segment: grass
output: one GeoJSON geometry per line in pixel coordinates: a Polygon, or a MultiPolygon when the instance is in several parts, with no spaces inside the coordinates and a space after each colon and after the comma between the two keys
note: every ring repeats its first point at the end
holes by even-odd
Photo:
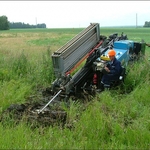
{"type": "MultiPolygon", "coordinates": [[[[128,70],[127,78],[123,87],[119,87],[118,90],[105,91],[105,92],[96,95],[90,102],[85,105],[80,101],[75,102],[71,101],[71,108],[65,108],[68,115],[67,121],[68,125],[74,126],[70,130],[67,126],[63,129],[57,126],[53,127],[51,126],[43,128],[41,127],[33,129],[31,124],[26,124],[22,119],[22,122],[18,124],[13,123],[16,122],[6,117],[6,124],[0,123],[0,131],[1,135],[0,142],[0,149],[150,149],[150,105],[149,101],[150,93],[150,80],[149,63],[148,58],[150,54],[148,46],[146,52],[145,59],[135,63],[128,70]]],[[[30,30],[12,30],[0,32],[0,93],[1,100],[0,103],[0,113],[13,103],[23,103],[28,96],[35,94],[38,88],[50,86],[55,77],[54,77],[51,57],[51,53],[59,48],[83,29],[32,29],[30,30]]],[[[148,44],[150,41],[149,32],[150,28],[100,28],[102,34],[107,36],[117,31],[120,35],[122,31],[127,34],[129,39],[139,41],[143,38],[148,44]]]]}

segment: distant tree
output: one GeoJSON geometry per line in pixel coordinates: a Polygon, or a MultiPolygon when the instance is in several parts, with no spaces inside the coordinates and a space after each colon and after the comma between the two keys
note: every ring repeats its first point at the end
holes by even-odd
{"type": "Polygon", "coordinates": [[[19,22],[9,22],[9,25],[10,29],[16,29],[23,28],[21,29],[28,28],[46,28],[46,24],[43,23],[43,24],[32,25],[19,22]]]}
{"type": "Polygon", "coordinates": [[[5,15],[1,16],[0,17],[0,30],[8,30],[9,28],[9,24],[7,16],[3,16],[5,15]]]}
{"type": "Polygon", "coordinates": [[[46,28],[46,24],[42,23],[44,24],[37,24],[37,28],[46,28]]]}
{"type": "Polygon", "coordinates": [[[148,22],[149,21],[145,21],[145,23],[143,27],[150,27],[150,21],[148,22]]]}

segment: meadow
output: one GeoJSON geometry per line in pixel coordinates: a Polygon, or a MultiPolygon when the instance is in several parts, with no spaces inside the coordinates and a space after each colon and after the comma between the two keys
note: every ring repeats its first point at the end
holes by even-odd
{"type": "MultiPolygon", "coordinates": [[[[83,112],[82,110],[84,106],[80,100],[75,102],[71,102],[71,107],[66,110],[68,115],[67,122],[73,124],[74,128],[70,129],[66,127],[62,129],[61,127],[57,126],[31,128],[31,125],[23,121],[16,125],[13,124],[13,121],[8,119],[5,124],[0,121],[0,132],[1,136],[0,141],[0,149],[150,149],[150,69],[150,63],[149,59],[150,55],[150,48],[146,47],[145,57],[128,68],[128,72],[125,81],[124,86],[115,90],[105,91],[102,93],[96,95],[91,101],[86,104],[86,108],[83,112]]],[[[16,30],[0,31],[0,110],[0,114],[13,103],[21,103],[25,102],[27,97],[31,95],[36,95],[39,89],[45,88],[51,85],[55,78],[52,65],[51,54],[62,46],[77,34],[83,30],[82,28],[71,28],[65,29],[20,29],[16,30]]],[[[143,39],[146,43],[150,43],[150,28],[100,28],[101,35],[108,36],[113,33],[118,33],[119,35],[123,32],[127,35],[130,40],[139,41],[143,39]]]]}

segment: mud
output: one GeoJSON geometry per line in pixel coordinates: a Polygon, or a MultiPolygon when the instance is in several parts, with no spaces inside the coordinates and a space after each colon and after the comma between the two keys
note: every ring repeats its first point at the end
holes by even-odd
{"type": "MultiPolygon", "coordinates": [[[[0,122],[3,124],[10,124],[10,122],[17,124],[21,121],[23,121],[30,124],[33,127],[39,127],[44,126],[42,127],[49,126],[53,126],[58,125],[58,126],[71,128],[74,126],[73,125],[69,123],[71,122],[67,123],[67,113],[64,109],[64,106],[69,108],[69,101],[65,101],[63,93],[62,93],[53,100],[43,111],[39,113],[40,110],[43,109],[46,104],[53,98],[56,93],[52,93],[50,88],[45,88],[47,89],[39,89],[36,94],[26,98],[26,102],[21,104],[11,104],[6,110],[1,113],[0,118],[0,122]]],[[[84,92],[80,95],[80,99],[83,103],[82,111],[85,110],[87,102],[89,102],[97,92],[93,92],[95,93],[92,95],[84,92]]],[[[69,98],[75,101],[79,98],[71,97],[69,98]]]]}
{"type": "MultiPolygon", "coordinates": [[[[14,120],[15,123],[19,123],[21,121],[25,121],[33,125],[34,126],[48,126],[57,124],[58,125],[64,125],[66,121],[67,115],[66,111],[62,108],[62,106],[64,103],[64,101],[63,101],[59,98],[58,97],[47,106],[43,111],[39,113],[39,109],[40,111],[52,98],[54,93],[52,93],[47,89],[43,90],[39,90],[38,94],[37,95],[33,95],[27,98],[25,103],[21,104],[13,104],[8,107],[5,111],[3,111],[0,117],[0,122],[4,123],[7,120],[14,120]]],[[[67,106],[67,103],[66,104],[67,106]]]]}

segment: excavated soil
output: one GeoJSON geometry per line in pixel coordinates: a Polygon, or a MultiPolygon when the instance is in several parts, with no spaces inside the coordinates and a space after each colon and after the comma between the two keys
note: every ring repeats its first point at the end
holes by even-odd
{"type": "Polygon", "coordinates": [[[57,96],[42,112],[39,113],[39,109],[40,110],[52,99],[53,95],[48,89],[44,90],[40,90],[37,95],[34,95],[27,98],[25,103],[21,104],[14,104],[10,105],[4,112],[3,111],[0,117],[0,122],[4,123],[7,120],[14,120],[15,123],[19,123],[20,121],[24,121],[29,122],[33,125],[40,126],[47,126],[51,125],[58,124],[64,125],[66,121],[67,114],[65,110],[62,107],[62,103],[64,104],[63,100],[62,102],[57,96]]]}
{"type": "MultiPolygon", "coordinates": [[[[69,100],[65,100],[63,92],[58,95],[53,101],[51,101],[56,94],[51,92],[51,88],[48,88],[44,89],[38,89],[37,94],[35,95],[29,96],[31,97],[26,98],[26,102],[21,104],[12,104],[5,110],[0,114],[0,122],[5,125],[8,124],[10,124],[10,122],[17,124],[22,121],[27,122],[25,123],[30,123],[31,127],[39,127],[52,126],[59,125],[57,126],[72,128],[73,126],[73,124],[69,122],[67,122],[67,113],[64,109],[64,105],[65,105],[65,109],[70,107],[70,102],[69,100]],[[43,111],[39,113],[39,112],[42,108],[43,110],[43,111]],[[45,106],[46,104],[47,106],[45,109],[43,109],[45,106]],[[50,102],[50,100],[51,102],[49,105],[47,105],[50,102]]],[[[85,93],[80,95],[81,100],[83,103],[82,111],[83,110],[85,110],[84,105],[84,103],[86,103],[91,100],[91,96],[85,93]]],[[[69,99],[71,99],[74,101],[78,100],[79,96],[78,98],[73,97],[69,97],[69,99]]]]}
{"type": "MultiPolygon", "coordinates": [[[[36,95],[33,95],[27,98],[26,97],[26,102],[21,104],[12,104],[4,111],[0,114],[0,121],[2,124],[6,124],[11,122],[15,122],[17,124],[21,121],[26,121],[24,122],[31,123],[29,124],[33,126],[32,127],[51,126],[57,125],[63,127],[65,124],[65,127],[71,128],[74,126],[73,125],[67,122],[67,112],[63,109],[65,103],[65,106],[69,108],[69,101],[65,101],[63,95],[63,94],[56,97],[43,111],[39,113],[40,110],[53,98],[56,93],[52,93],[50,88],[45,88],[47,89],[39,89],[36,95]]],[[[96,93],[94,93],[94,95],[90,95],[85,93],[83,95],[83,92],[80,96],[82,102],[84,102],[84,104],[91,100],[96,93]]],[[[74,97],[70,98],[73,100],[78,100],[74,97]]],[[[85,110],[85,108],[82,109],[85,110]]]]}

